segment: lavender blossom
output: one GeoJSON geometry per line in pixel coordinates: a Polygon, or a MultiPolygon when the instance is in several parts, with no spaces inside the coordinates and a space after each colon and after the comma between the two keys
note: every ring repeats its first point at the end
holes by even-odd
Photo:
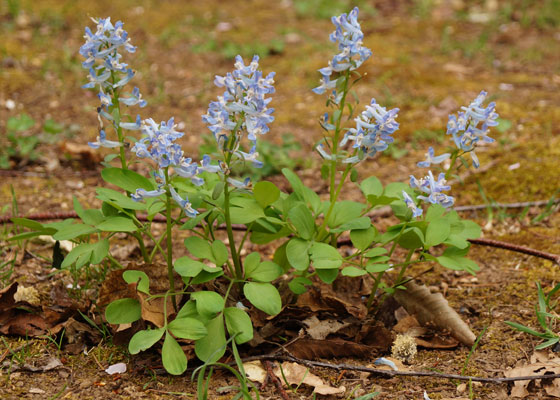
{"type": "Polygon", "coordinates": [[[418,217],[422,215],[423,211],[421,208],[417,207],[413,199],[403,190],[402,192],[404,200],[407,206],[410,210],[412,210],[413,217],[418,217]]]}
{"type": "MultiPolygon", "coordinates": [[[[271,100],[265,96],[274,92],[274,72],[269,73],[265,78],[258,68],[259,57],[255,55],[249,65],[245,65],[241,56],[236,56],[235,70],[225,76],[215,76],[215,85],[226,89],[222,96],[218,96],[218,100],[210,103],[207,113],[202,118],[214,136],[220,148],[224,148],[235,133],[235,140],[240,141],[243,132],[247,132],[247,138],[254,143],[259,135],[263,135],[269,131],[268,124],[274,120],[272,114],[274,109],[267,107],[271,100]]],[[[235,146],[239,145],[238,141],[235,146]]]]}
{"type": "Polygon", "coordinates": [[[368,59],[372,54],[371,50],[363,46],[363,35],[360,25],[357,21],[359,10],[356,6],[350,13],[332,17],[332,22],[335,26],[335,30],[330,36],[331,41],[338,44],[339,53],[334,56],[327,66],[319,70],[322,76],[321,85],[313,90],[316,94],[324,94],[327,90],[335,89],[337,80],[331,80],[331,76],[334,72],[351,71],[360,67],[362,63],[368,59]]]}
{"type": "Polygon", "coordinates": [[[441,192],[450,190],[450,186],[446,184],[445,173],[440,173],[437,180],[434,177],[431,171],[428,171],[428,175],[420,179],[416,179],[412,174],[410,177],[410,186],[428,195],[428,196],[421,195],[416,198],[434,204],[439,204],[446,208],[451,207],[454,203],[454,198],[441,192]]]}
{"type": "Polygon", "coordinates": [[[428,152],[424,155],[426,155],[426,159],[425,161],[421,161],[417,163],[417,166],[422,167],[430,167],[431,164],[438,164],[444,161],[450,157],[450,153],[445,153],[441,155],[437,156],[435,156],[433,147],[429,147],[428,152]]]}
{"type": "Polygon", "coordinates": [[[398,108],[387,111],[385,107],[382,107],[372,98],[370,105],[366,106],[366,110],[364,111],[355,119],[356,123],[356,128],[350,128],[339,145],[343,146],[350,140],[354,141],[353,147],[358,149],[362,152],[358,157],[358,161],[374,156],[377,152],[384,151],[394,140],[391,134],[398,130],[399,126],[395,119],[398,115],[398,108]]]}
{"type": "Polygon", "coordinates": [[[482,104],[488,92],[482,91],[468,107],[461,107],[463,111],[458,112],[457,116],[453,115],[449,116],[446,133],[452,135],[455,145],[461,150],[471,153],[471,158],[476,169],[480,164],[477,156],[474,151],[479,141],[481,140],[488,143],[494,142],[494,139],[488,136],[489,128],[498,125],[497,119],[499,115],[495,111],[495,102],[490,102],[485,109],[482,104]],[[480,122],[482,124],[479,128],[480,122]]]}

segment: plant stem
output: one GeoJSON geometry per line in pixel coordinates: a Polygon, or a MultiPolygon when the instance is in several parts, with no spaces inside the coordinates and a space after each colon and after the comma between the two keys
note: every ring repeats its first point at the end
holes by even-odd
{"type": "Polygon", "coordinates": [[[414,253],[415,249],[410,249],[402,266],[396,281],[395,286],[398,286],[402,280],[402,279],[407,268],[410,264],[410,262],[411,258],[414,253]]]}
{"type": "MultiPolygon", "coordinates": [[[[170,290],[175,291],[175,285],[173,269],[173,265],[172,254],[173,248],[171,231],[172,227],[171,206],[171,193],[168,187],[166,190],[166,231],[167,251],[167,255],[168,277],[170,285],[170,290]]],[[[165,177],[165,181],[169,183],[169,177],[168,166],[164,170],[165,177]]],[[[172,303],[175,311],[177,311],[176,297],[172,294],[172,303]]]]}
{"type": "Polygon", "coordinates": [[[338,146],[340,134],[340,128],[345,106],[345,102],[348,91],[348,86],[350,70],[347,70],[344,76],[344,83],[342,91],[342,96],[340,101],[338,110],[340,111],[336,122],[335,129],[332,146],[332,154],[334,158],[331,162],[330,175],[330,198],[331,204],[335,202],[336,197],[335,192],[335,183],[337,167],[338,158],[337,157],[338,146]]]}
{"type": "Polygon", "coordinates": [[[225,216],[226,228],[230,249],[235,269],[235,279],[242,279],[243,275],[242,267],[239,258],[235,244],[235,240],[233,234],[230,212],[230,193],[226,175],[224,175],[224,212],[225,216]]]}

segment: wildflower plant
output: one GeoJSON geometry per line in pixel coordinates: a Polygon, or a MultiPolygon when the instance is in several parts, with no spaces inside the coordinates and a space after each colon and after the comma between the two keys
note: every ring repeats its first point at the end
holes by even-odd
{"type": "Polygon", "coordinates": [[[366,306],[371,310],[381,301],[380,294],[389,294],[402,285],[409,265],[432,260],[447,268],[475,273],[479,266],[467,258],[469,239],[480,236],[480,228],[474,222],[462,219],[450,208],[454,203],[448,179],[467,152],[476,168],[480,164],[473,152],[480,141],[490,142],[489,128],[497,124],[494,102],[484,108],[485,91],[448,122],[448,132],[457,148],[448,154],[436,155],[431,147],[420,167],[437,167],[449,159],[448,166],[435,173],[429,170],[423,178],[410,177],[410,185],[397,181],[384,186],[375,175],[359,181],[355,167],[389,148],[398,130],[398,108],[388,109],[373,99],[360,111],[356,96],[348,96],[361,77],[358,70],[373,54],[364,46],[357,8],[332,19],[335,29],[330,38],[339,51],[320,72],[320,84],[312,92],[326,96],[327,112],[319,119],[324,135],[315,148],[324,161],[321,171],[329,186],[329,198],[323,200],[290,169],[281,170],[292,189],[285,193],[269,181],[254,182],[233,175],[234,166],[240,164],[258,168],[263,164],[258,152],[260,138],[269,132],[274,110],[270,105],[274,88],[274,73],[262,73],[257,55],[248,64],[238,55],[232,72],[214,78],[215,86],[224,90],[209,106],[202,118],[216,142],[217,154],[196,160],[184,153],[179,140],[184,136],[173,118],[161,122],[125,114],[125,108],[146,106],[138,88],[126,89],[134,74],[121,53],[135,51],[121,21],[113,25],[109,18],[95,20],[95,32],[86,27],[85,44],[80,48],[89,82],[83,87],[97,91],[100,103],[98,108],[99,136],[89,146],[119,150],[106,157],[101,175],[106,182],[122,189],[97,188],[97,198],[102,201],[101,209],[84,210],[76,199],[74,205],[81,222],[70,220],[46,225],[21,219],[17,222],[33,230],[17,237],[49,234],[58,240],[72,240],[78,244],[64,259],[62,267],[98,264],[106,260],[119,267],[109,250],[109,242],[119,231],[137,239],[146,265],[163,259],[168,271],[169,289],[166,293],[151,293],[149,278],[145,271],[125,270],[122,279],[136,286],[138,297],[118,299],[107,306],[105,316],[111,324],[129,324],[141,319],[146,304],[161,304],[163,318],[133,336],[128,346],[132,355],[151,347],[163,339],[162,358],[165,369],[172,374],[181,374],[187,369],[187,359],[176,339],[194,340],[196,356],[208,366],[224,356],[228,342],[234,347],[253,339],[253,328],[248,308],[258,309],[272,316],[282,311],[281,296],[273,282],[283,276],[292,292],[300,295],[319,280],[329,284],[339,276],[370,276],[374,284],[366,306]],[[368,215],[372,209],[389,205],[400,222],[380,233],[368,215]],[[272,260],[263,260],[258,251],[242,256],[246,240],[258,245],[274,242],[277,246],[272,260]],[[174,258],[173,231],[179,229],[191,232],[184,243],[189,255],[174,258]],[[357,184],[363,193],[363,201],[341,200],[340,195],[345,184],[357,184]],[[152,232],[151,222],[157,213],[166,219],[166,230],[158,237],[152,232]],[[337,246],[342,235],[351,237],[352,251],[343,257],[337,246]],[[135,162],[149,166],[151,173],[147,177],[129,169],[135,162]],[[244,234],[235,237],[234,226],[243,225],[244,234]],[[227,240],[221,240],[218,230],[226,230],[227,240]],[[110,165],[113,159],[119,160],[118,167],[110,165]],[[396,274],[385,275],[388,270],[396,270],[396,274]],[[446,247],[443,253],[434,246],[446,247]]]}

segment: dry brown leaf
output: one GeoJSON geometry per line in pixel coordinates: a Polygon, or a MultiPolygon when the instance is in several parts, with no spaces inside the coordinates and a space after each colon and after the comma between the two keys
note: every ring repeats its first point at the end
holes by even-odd
{"type": "MultiPolygon", "coordinates": [[[[165,324],[165,316],[164,311],[165,297],[159,297],[148,300],[149,296],[141,292],[137,292],[137,296],[141,306],[141,311],[142,319],[151,322],[159,328],[163,327],[165,324]]],[[[173,309],[173,305],[172,303],[171,296],[167,296],[167,302],[166,309],[168,313],[168,316],[170,316],[173,309]]]]}
{"type": "Polygon", "coordinates": [[[291,385],[298,385],[303,384],[315,387],[313,392],[324,395],[330,395],[341,394],[345,392],[346,388],[343,386],[335,388],[326,384],[317,376],[310,372],[308,368],[293,362],[285,362],[281,364],[281,371],[279,367],[275,368],[274,373],[284,384],[291,385]]]}
{"type": "Polygon", "coordinates": [[[288,351],[296,357],[311,360],[323,358],[348,357],[355,357],[363,359],[369,359],[376,356],[380,353],[380,349],[376,347],[338,339],[334,340],[299,339],[291,344],[287,347],[288,351]]]}
{"type": "MultiPolygon", "coordinates": [[[[507,377],[514,377],[535,375],[560,374],[560,357],[550,358],[546,352],[536,351],[531,357],[530,364],[514,368],[503,373],[507,377]]],[[[536,387],[542,386],[547,394],[554,397],[560,398],[560,379],[557,378],[552,380],[518,381],[514,382],[511,393],[511,397],[524,398],[530,394],[527,388],[532,381],[536,387]]]]}
{"type": "Polygon", "coordinates": [[[440,329],[449,331],[452,336],[465,345],[471,346],[475,343],[476,337],[469,327],[451,307],[441,293],[431,293],[427,287],[423,285],[421,286],[411,281],[405,284],[407,290],[397,290],[394,295],[395,299],[412,315],[423,325],[429,325],[434,326],[440,329]]]}
{"type": "Polygon", "coordinates": [[[312,339],[321,340],[325,339],[329,334],[336,333],[341,329],[350,325],[349,323],[340,322],[336,320],[332,319],[324,320],[320,320],[314,315],[302,321],[308,328],[306,330],[309,335],[312,339]]]}

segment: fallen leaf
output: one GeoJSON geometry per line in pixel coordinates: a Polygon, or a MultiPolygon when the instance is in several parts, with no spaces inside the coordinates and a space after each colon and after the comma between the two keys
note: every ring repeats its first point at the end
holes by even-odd
{"type": "Polygon", "coordinates": [[[350,325],[349,323],[340,322],[334,319],[320,320],[314,315],[302,321],[307,327],[306,331],[312,339],[321,340],[325,339],[329,334],[336,333],[341,329],[350,325]]]}
{"type": "Polygon", "coordinates": [[[314,387],[314,392],[319,394],[326,395],[343,394],[347,389],[343,386],[335,388],[326,384],[317,376],[310,372],[308,368],[293,362],[283,362],[280,367],[275,368],[274,373],[286,386],[299,385],[303,384],[314,387]]]}
{"type": "Polygon", "coordinates": [[[457,312],[450,307],[447,301],[441,293],[431,293],[427,287],[411,281],[405,284],[407,290],[396,290],[394,297],[401,305],[423,325],[434,326],[442,330],[447,331],[456,339],[467,346],[472,346],[476,339],[475,335],[457,313],[457,312]]]}
{"type": "MultiPolygon", "coordinates": [[[[514,368],[503,373],[507,377],[514,377],[535,375],[560,374],[560,357],[551,358],[544,352],[536,351],[531,357],[530,364],[514,368]]],[[[535,380],[533,384],[537,387],[542,386],[547,394],[554,397],[560,398],[560,379],[556,378],[551,380],[535,380]]],[[[533,381],[526,380],[522,381],[515,381],[511,391],[511,397],[524,398],[530,394],[526,387],[533,381]]]]}
{"type": "Polygon", "coordinates": [[[296,357],[311,360],[323,358],[350,357],[355,357],[363,359],[369,359],[381,353],[379,348],[340,339],[330,340],[317,340],[304,338],[298,340],[287,346],[288,351],[296,357]]]}
{"type": "Polygon", "coordinates": [[[21,370],[25,371],[34,372],[46,372],[57,368],[63,366],[62,362],[58,358],[52,357],[42,362],[38,362],[38,365],[34,365],[27,363],[21,364],[13,363],[10,361],[5,361],[1,366],[8,367],[13,371],[21,370]]]}
{"type": "Polygon", "coordinates": [[[263,384],[265,381],[267,373],[262,366],[262,363],[257,360],[255,361],[251,361],[243,363],[243,367],[245,371],[246,375],[249,380],[263,384]]]}

